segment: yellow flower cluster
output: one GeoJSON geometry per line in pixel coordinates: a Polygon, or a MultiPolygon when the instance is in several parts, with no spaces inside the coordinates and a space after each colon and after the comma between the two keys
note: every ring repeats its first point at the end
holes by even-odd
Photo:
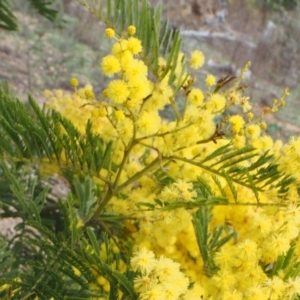
{"type": "Polygon", "coordinates": [[[282,151],[282,155],[278,159],[279,165],[279,169],[297,178],[297,182],[298,181],[300,180],[300,175],[299,171],[300,165],[300,152],[299,154],[300,138],[298,137],[291,137],[290,142],[283,146],[282,151]]]}
{"type": "MultiPolygon", "coordinates": [[[[286,279],[286,275],[287,269],[270,278],[266,274],[266,270],[274,268],[274,264],[280,256],[285,256],[294,244],[294,241],[298,239],[299,231],[299,226],[300,208],[294,205],[290,205],[285,209],[273,209],[249,208],[239,209],[235,212],[228,210],[225,214],[226,218],[230,219],[232,228],[238,229],[238,242],[227,244],[216,253],[215,260],[220,269],[212,279],[205,278],[205,285],[208,289],[208,293],[212,299],[233,299],[228,295],[235,293],[235,299],[294,299],[300,290],[300,277],[286,279]],[[290,218],[293,215],[295,219],[290,218]]],[[[220,214],[222,209],[217,209],[214,214],[220,214]]],[[[295,254],[294,259],[298,259],[295,254]]]]}
{"type": "MultiPolygon", "coordinates": [[[[135,288],[140,294],[140,299],[179,299],[180,295],[185,299],[198,299],[203,296],[207,299],[221,300],[238,299],[296,299],[300,289],[299,273],[291,270],[293,264],[299,261],[300,253],[299,231],[300,227],[300,216],[298,186],[300,179],[300,157],[299,153],[300,139],[293,138],[286,146],[270,137],[265,133],[266,125],[261,119],[267,110],[263,111],[261,116],[254,116],[248,98],[241,95],[242,88],[238,85],[240,78],[228,90],[202,91],[194,86],[195,79],[186,71],[182,53],[179,54],[175,71],[175,81],[169,85],[170,74],[161,77],[166,67],[166,61],[160,57],[157,74],[150,76],[147,64],[141,57],[142,45],[137,37],[119,38],[107,30],[106,35],[117,39],[110,54],[102,59],[101,68],[105,75],[113,77],[97,100],[93,99],[91,87],[80,89],[70,96],[55,92],[48,92],[49,101],[47,105],[59,111],[73,122],[82,133],[88,118],[92,120],[94,130],[102,136],[105,141],[113,141],[112,164],[120,166],[118,171],[102,169],[101,176],[121,187],[123,196],[114,193],[105,210],[130,217],[128,228],[132,225],[131,236],[135,249],[149,248],[136,252],[131,261],[132,267],[141,273],[135,280],[135,288]],[[193,182],[200,178],[210,186],[214,194],[219,195],[220,191],[210,172],[199,166],[206,157],[230,141],[238,149],[246,145],[253,145],[259,154],[266,153],[273,154],[280,169],[295,176],[296,180],[288,190],[279,190],[279,182],[274,182],[267,191],[254,193],[248,187],[235,185],[238,196],[238,206],[227,180],[220,176],[218,180],[230,204],[213,207],[214,217],[210,224],[210,230],[219,225],[225,226],[228,232],[235,232],[234,238],[213,254],[219,270],[213,276],[205,272],[205,266],[198,246],[192,221],[192,211],[181,208],[170,211],[162,209],[166,203],[194,201],[200,194],[193,182]],[[216,125],[216,115],[219,119],[227,108],[234,105],[240,106],[243,113],[225,117],[216,125]],[[164,120],[159,112],[167,106],[174,110],[175,120],[164,120]],[[280,272],[274,272],[277,262],[289,252],[290,260],[280,272]],[[196,282],[194,290],[187,290],[188,280],[179,270],[179,265],[191,282],[196,282]],[[180,111],[175,102],[178,95],[184,97],[184,108],[180,111]],[[154,209],[137,209],[141,202],[153,205],[154,209]],[[152,252],[169,257],[156,259],[152,252]],[[261,206],[255,206],[256,197],[259,197],[261,206]],[[163,179],[171,178],[168,184],[163,179]],[[162,178],[160,183],[157,178],[162,178]]],[[[198,68],[205,62],[201,51],[194,51],[187,63],[192,68],[198,68]]],[[[286,93],[273,106],[273,111],[284,104],[286,93]]],[[[215,78],[211,76],[205,80],[208,87],[215,85],[215,78]]],[[[244,164],[257,161],[260,155],[248,159],[244,164]]],[[[97,183],[104,191],[105,183],[97,179],[97,183]]],[[[134,30],[128,27],[128,34],[134,34],[134,30]]],[[[215,158],[210,164],[219,164],[215,158]]],[[[268,183],[263,179],[261,187],[268,183]]],[[[262,168],[256,172],[265,172],[262,168]]],[[[216,86],[222,85],[222,80],[216,86]]]]}
{"type": "MultiPolygon", "coordinates": [[[[85,106],[87,100],[94,97],[93,89],[90,85],[86,85],[85,87],[80,89],[71,95],[61,90],[51,91],[47,90],[43,93],[47,100],[46,104],[46,108],[50,108],[59,111],[63,115],[70,116],[73,123],[79,130],[83,135],[86,127],[87,120],[91,117],[91,114],[95,108],[91,106],[85,106]]],[[[78,83],[77,79],[73,78],[73,83],[78,83]]],[[[101,125],[105,126],[105,120],[101,125]]]]}
{"type": "Polygon", "coordinates": [[[190,299],[191,295],[198,298],[202,297],[201,290],[197,285],[197,288],[188,290],[189,280],[180,270],[180,265],[172,260],[162,256],[156,259],[153,252],[145,249],[140,250],[135,252],[131,260],[131,265],[135,271],[139,271],[139,275],[134,278],[134,285],[135,289],[139,294],[139,299],[144,300],[156,300],[163,299],[167,300],[186,299],[190,299]]]}
{"type": "Polygon", "coordinates": [[[197,194],[193,189],[193,185],[192,183],[181,179],[176,182],[170,186],[168,186],[164,187],[160,195],[160,199],[167,202],[172,201],[190,201],[196,198],[197,194]]]}

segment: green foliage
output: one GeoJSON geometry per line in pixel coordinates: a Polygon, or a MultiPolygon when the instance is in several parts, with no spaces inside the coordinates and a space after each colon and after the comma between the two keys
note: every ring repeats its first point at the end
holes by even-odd
{"type": "Polygon", "coordinates": [[[85,177],[83,182],[80,181],[78,177],[75,177],[73,183],[76,198],[79,200],[79,213],[82,218],[86,218],[88,214],[92,205],[94,205],[97,199],[96,195],[95,194],[95,190],[97,189],[96,185],[93,180],[89,177],[85,177]]]}
{"type": "Polygon", "coordinates": [[[1,28],[5,30],[17,30],[17,24],[15,16],[14,16],[9,7],[9,4],[7,0],[1,0],[0,5],[0,28],[1,28]]]}
{"type": "Polygon", "coordinates": [[[69,176],[77,172],[82,171],[92,175],[98,174],[102,168],[107,168],[108,163],[111,151],[111,143],[105,145],[100,136],[93,133],[90,121],[86,126],[85,140],[71,122],[64,118],[58,113],[54,111],[46,113],[45,109],[40,109],[32,97],[29,96],[29,102],[31,113],[29,113],[28,109],[23,103],[16,99],[12,100],[3,90],[0,93],[0,107],[1,111],[0,122],[1,129],[4,134],[0,136],[0,153],[2,157],[6,156],[18,162],[45,163],[49,162],[49,167],[58,165],[62,172],[69,176]],[[65,153],[65,160],[61,162],[61,154],[65,153]]]}
{"type": "Polygon", "coordinates": [[[228,234],[223,235],[229,230],[225,225],[213,228],[214,229],[210,231],[209,224],[212,219],[211,208],[205,207],[200,207],[197,212],[193,214],[193,222],[197,240],[201,255],[203,259],[205,272],[208,277],[212,277],[218,270],[218,268],[214,261],[213,257],[216,251],[226,243],[237,234],[234,231],[228,234]]]}
{"type": "MultiPolygon", "coordinates": [[[[47,187],[42,190],[39,194],[35,195],[36,179],[31,179],[29,175],[27,180],[25,179],[27,174],[23,171],[16,175],[16,170],[11,171],[9,167],[6,164],[6,162],[2,162],[1,167],[3,174],[7,179],[10,189],[13,194],[18,202],[15,206],[16,210],[23,212],[23,218],[36,220],[40,222],[40,213],[44,205],[45,198],[48,191],[47,187]],[[32,201],[28,201],[29,198],[32,201]]],[[[3,209],[9,208],[12,204],[11,199],[5,199],[5,197],[2,201],[3,209]]]]}
{"type": "MultiPolygon", "coordinates": [[[[18,30],[17,20],[12,11],[9,2],[6,0],[1,0],[0,3],[0,28],[1,28],[8,31],[14,31],[18,30]]],[[[41,15],[47,19],[53,22],[56,18],[58,12],[50,7],[56,1],[54,0],[28,0],[28,1],[35,10],[41,15]]]]}
{"type": "Polygon", "coordinates": [[[38,13],[49,20],[53,22],[56,18],[58,12],[50,7],[56,1],[54,0],[29,0],[29,1],[33,8],[37,10],[38,13]]]}
{"type": "MultiPolygon", "coordinates": [[[[73,199],[70,194],[67,201],[59,201],[57,209],[60,207],[62,211],[66,212],[66,217],[61,220],[64,224],[62,230],[56,233],[53,226],[43,225],[41,218],[25,217],[19,229],[20,233],[9,242],[3,239],[0,245],[3,252],[1,250],[0,262],[2,275],[0,281],[0,286],[5,283],[11,286],[14,291],[13,299],[18,299],[37,296],[41,299],[48,299],[52,296],[56,299],[88,299],[102,295],[98,288],[93,290],[88,285],[97,282],[97,277],[103,276],[110,282],[112,294],[117,295],[119,288],[128,299],[137,299],[129,277],[121,272],[110,267],[114,262],[120,259],[119,254],[112,251],[111,243],[104,232],[99,231],[100,226],[88,227],[82,227],[80,219],[77,215],[73,199]],[[102,259],[99,252],[101,244],[105,245],[107,259],[102,259]],[[21,280],[15,280],[16,276],[21,280]]],[[[40,202],[29,197],[26,202],[17,195],[16,197],[25,208],[18,208],[18,212],[26,211],[33,207],[34,214],[39,208],[40,202]]],[[[27,186],[20,184],[10,171],[9,176],[11,181],[10,188],[14,192],[23,196],[27,191],[27,186]]],[[[79,191],[85,186],[89,189],[89,180],[85,179],[85,183],[75,181],[74,188],[79,191]]],[[[123,257],[124,261],[128,261],[129,257],[123,257]]],[[[86,196],[93,192],[88,190],[86,196]]],[[[91,195],[91,199],[95,196],[91,195]]]]}
{"type": "MultiPolygon", "coordinates": [[[[50,203],[46,202],[48,187],[41,187],[34,172],[34,169],[29,169],[20,164],[9,163],[6,161],[1,161],[0,166],[0,186],[1,194],[0,198],[1,208],[1,218],[13,218],[18,224],[12,230],[11,238],[8,240],[1,236],[2,243],[6,245],[8,251],[9,249],[10,257],[5,257],[2,262],[4,267],[0,269],[0,274],[8,276],[16,277],[21,269],[26,265],[28,259],[40,259],[41,257],[39,253],[35,247],[27,243],[24,239],[27,236],[37,237],[37,233],[31,228],[26,226],[25,222],[28,220],[34,220],[41,223],[42,222],[48,225],[53,224],[53,219],[51,223],[47,222],[47,218],[43,215],[46,210],[49,215],[48,206],[50,203]]],[[[5,256],[5,249],[3,249],[3,255],[5,256]]]]}
{"type": "MultiPolygon", "coordinates": [[[[238,194],[235,186],[238,185],[246,187],[252,190],[259,204],[259,199],[258,192],[271,187],[274,182],[280,179],[281,181],[275,187],[280,187],[280,191],[285,192],[288,185],[296,180],[291,176],[287,176],[282,172],[279,171],[277,165],[273,163],[273,156],[268,154],[268,152],[260,156],[258,160],[246,167],[242,167],[241,164],[258,155],[255,148],[251,146],[246,146],[240,149],[236,150],[232,148],[230,143],[229,143],[219,148],[202,160],[198,161],[192,158],[192,160],[177,156],[172,156],[172,158],[181,161],[194,165],[206,170],[219,177],[223,177],[227,182],[236,203],[238,200],[238,194]],[[216,163],[209,163],[214,159],[218,158],[216,163]],[[265,184],[261,185],[262,181],[265,184]]],[[[222,195],[224,196],[224,192],[218,181],[217,177],[213,177],[222,195]]]]}
{"type": "MultiPolygon", "coordinates": [[[[11,250],[9,248],[9,242],[5,237],[1,235],[0,238],[0,271],[1,269],[0,275],[6,274],[7,275],[12,275],[10,274],[12,271],[12,266],[15,260],[15,258],[16,257],[12,256],[11,250]]],[[[16,274],[12,274],[13,276],[16,274]]]]}

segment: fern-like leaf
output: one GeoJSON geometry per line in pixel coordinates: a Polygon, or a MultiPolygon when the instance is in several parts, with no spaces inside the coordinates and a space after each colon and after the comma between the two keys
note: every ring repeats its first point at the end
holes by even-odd
{"type": "Polygon", "coordinates": [[[54,168],[62,173],[68,179],[72,182],[74,174],[82,172],[94,176],[98,176],[101,170],[109,168],[116,169],[117,166],[110,166],[112,146],[111,142],[105,143],[99,135],[92,132],[92,127],[91,122],[87,123],[85,135],[81,134],[70,121],[62,117],[57,111],[47,111],[38,107],[33,98],[29,96],[29,109],[21,102],[17,99],[13,98],[5,89],[0,89],[0,133],[0,155],[7,161],[29,163],[47,168],[54,168]]]}

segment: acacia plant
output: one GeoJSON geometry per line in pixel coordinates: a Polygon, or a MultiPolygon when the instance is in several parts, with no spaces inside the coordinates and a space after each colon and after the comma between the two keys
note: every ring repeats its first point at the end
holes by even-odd
{"type": "Polygon", "coordinates": [[[112,41],[111,53],[103,57],[99,67],[110,81],[98,96],[89,85],[81,87],[76,77],[69,82],[75,88],[72,94],[56,91],[45,91],[49,101],[41,109],[29,95],[29,105],[22,104],[3,84],[0,92],[1,206],[1,218],[17,217],[21,220],[12,239],[1,237],[0,267],[2,299],[139,299],[143,300],[174,299],[299,299],[300,283],[300,251],[299,234],[300,220],[299,197],[300,166],[299,147],[300,140],[294,136],[286,146],[268,136],[263,118],[267,113],[274,113],[284,104],[288,91],[258,114],[253,113],[250,100],[244,93],[245,86],[241,81],[250,64],[246,65],[239,78],[225,77],[218,80],[210,73],[205,80],[206,90],[200,90],[192,72],[202,66],[205,59],[203,53],[196,48],[191,54],[182,52],[180,33],[169,28],[168,22],[161,23],[161,6],[152,9],[146,0],[107,0],[103,6],[101,2],[79,0],[80,3],[107,25],[106,37],[112,41]],[[66,184],[68,194],[58,199],[49,196],[54,175],[66,184]],[[162,118],[162,112],[167,109],[173,113],[166,119],[162,118]],[[236,106],[240,113],[232,113],[231,106],[236,106]]]}

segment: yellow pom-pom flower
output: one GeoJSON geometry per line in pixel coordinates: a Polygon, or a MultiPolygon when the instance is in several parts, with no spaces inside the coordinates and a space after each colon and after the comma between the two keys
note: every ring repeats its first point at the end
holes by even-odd
{"type": "Polygon", "coordinates": [[[247,114],[247,118],[250,120],[252,120],[254,116],[252,112],[248,112],[247,114]]]}
{"type": "Polygon", "coordinates": [[[111,28],[107,28],[105,31],[105,33],[106,37],[111,38],[113,38],[115,35],[115,31],[111,28]]]}
{"type": "Polygon", "coordinates": [[[248,126],[247,126],[245,130],[246,134],[246,136],[250,138],[251,139],[255,139],[259,137],[261,132],[261,130],[259,126],[260,125],[252,124],[248,126]]]}
{"type": "Polygon", "coordinates": [[[114,117],[117,121],[121,121],[125,119],[125,115],[123,111],[121,110],[116,110],[114,113],[114,117]]]}
{"type": "Polygon", "coordinates": [[[79,84],[77,79],[75,78],[71,78],[70,81],[70,85],[73,87],[77,87],[78,85],[79,84]]]}
{"type": "Polygon", "coordinates": [[[136,122],[137,129],[139,134],[144,135],[155,134],[153,133],[157,132],[160,126],[160,122],[161,120],[159,115],[156,111],[152,112],[145,111],[140,114],[139,118],[136,122]]]}
{"type": "Polygon", "coordinates": [[[87,88],[84,90],[85,97],[88,99],[94,98],[94,92],[91,90],[93,89],[87,88]]]}
{"type": "Polygon", "coordinates": [[[287,294],[285,295],[289,298],[287,299],[293,299],[299,295],[300,287],[300,277],[298,276],[295,278],[290,278],[287,280],[286,287],[287,294]]]}
{"type": "Polygon", "coordinates": [[[232,126],[232,130],[234,134],[239,133],[240,131],[244,126],[245,122],[243,118],[241,117],[243,116],[238,115],[234,115],[229,118],[229,122],[230,122],[232,126]]]}
{"type": "Polygon", "coordinates": [[[133,54],[137,54],[141,52],[142,50],[142,45],[140,40],[136,38],[132,37],[128,39],[128,50],[133,54]]]}
{"type": "Polygon", "coordinates": [[[105,76],[111,76],[121,71],[121,67],[119,61],[116,57],[112,55],[108,55],[103,58],[101,64],[101,69],[105,76]]]}
{"type": "Polygon", "coordinates": [[[204,97],[204,96],[201,90],[197,88],[193,89],[192,89],[188,95],[187,98],[188,102],[189,101],[193,104],[197,106],[202,104],[204,97]]]}
{"type": "Polygon", "coordinates": [[[216,80],[215,76],[214,76],[210,74],[208,75],[207,76],[205,82],[208,87],[214,86],[216,82],[216,80]]]}
{"type": "Polygon", "coordinates": [[[127,30],[127,33],[130,35],[134,35],[136,32],[136,27],[132,25],[130,25],[127,30]]]}
{"type": "Polygon", "coordinates": [[[104,106],[100,106],[99,108],[93,110],[92,113],[92,117],[100,117],[102,118],[106,116],[107,114],[107,112],[104,106]]]}
{"type": "Polygon", "coordinates": [[[131,265],[134,271],[140,270],[142,272],[148,273],[154,268],[155,264],[155,256],[153,252],[148,250],[144,248],[134,252],[132,259],[131,257],[131,265]]]}
{"type": "Polygon", "coordinates": [[[133,59],[129,65],[124,69],[124,78],[129,81],[130,81],[130,86],[135,85],[135,81],[139,79],[141,80],[145,78],[146,78],[148,70],[146,65],[141,60],[133,59]]]}
{"type": "Polygon", "coordinates": [[[266,130],[267,128],[267,124],[265,122],[261,122],[260,124],[260,128],[263,130],[266,130]]]}
{"type": "Polygon", "coordinates": [[[131,78],[130,83],[129,90],[130,88],[130,101],[127,101],[126,105],[129,109],[131,106],[131,108],[135,107],[140,104],[143,100],[143,98],[144,98],[151,94],[152,90],[152,86],[150,81],[145,77],[143,78],[131,78]]]}
{"type": "Polygon", "coordinates": [[[128,40],[124,39],[121,39],[113,45],[112,50],[113,55],[120,59],[125,55],[127,54],[125,53],[131,53],[128,50],[128,40]]]}
{"type": "Polygon", "coordinates": [[[145,107],[147,107],[147,103],[152,110],[155,109],[159,109],[157,110],[163,109],[165,105],[169,103],[170,99],[173,95],[173,91],[167,80],[164,79],[156,84],[154,87],[152,94],[151,101],[147,102],[146,103],[145,107]]]}
{"type": "Polygon", "coordinates": [[[209,101],[206,104],[207,109],[213,113],[220,113],[225,109],[226,103],[226,99],[223,95],[216,93],[214,94],[212,94],[209,101]]]}
{"type": "Polygon", "coordinates": [[[121,80],[114,80],[109,83],[107,88],[106,90],[106,94],[111,100],[113,102],[116,104],[120,104],[124,103],[127,99],[130,93],[128,86],[125,81],[121,80]]]}
{"type": "Polygon", "coordinates": [[[190,57],[189,63],[190,67],[194,69],[197,69],[203,66],[205,59],[204,54],[202,52],[198,50],[194,50],[191,54],[191,59],[190,57]]]}

